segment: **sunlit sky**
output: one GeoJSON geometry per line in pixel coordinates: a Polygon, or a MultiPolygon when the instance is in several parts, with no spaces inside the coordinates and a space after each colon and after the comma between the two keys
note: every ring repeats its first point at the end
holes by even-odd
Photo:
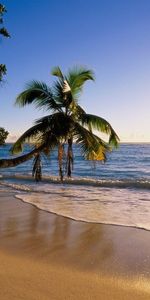
{"type": "Polygon", "coordinates": [[[49,74],[53,66],[59,65],[64,72],[69,68],[76,65],[83,65],[93,70],[96,78],[95,82],[87,82],[81,98],[81,104],[87,112],[101,116],[109,121],[118,134],[122,142],[150,142],[150,0],[144,0],[60,0],[13,0],[1,1],[0,2],[6,6],[7,12],[4,17],[4,23],[11,35],[11,39],[0,39],[0,63],[6,63],[8,71],[5,81],[0,88],[0,126],[6,128],[10,133],[8,141],[13,141],[22,133],[33,124],[34,120],[43,115],[44,112],[39,112],[32,105],[22,109],[14,106],[15,98],[25,87],[26,83],[33,79],[45,81],[48,84],[52,85],[53,77],[49,74]]]}

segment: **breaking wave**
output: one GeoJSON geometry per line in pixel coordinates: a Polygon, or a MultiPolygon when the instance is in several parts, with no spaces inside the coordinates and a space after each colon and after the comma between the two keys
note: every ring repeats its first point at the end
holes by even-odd
{"type": "MultiPolygon", "coordinates": [[[[76,177],[68,179],[64,179],[63,184],[72,185],[82,185],[99,187],[116,188],[129,188],[146,189],[150,189],[150,180],[144,179],[121,179],[119,180],[101,179],[85,178],[87,177],[81,178],[79,177],[75,178],[76,177]]],[[[14,175],[12,176],[1,176],[0,179],[0,184],[7,185],[14,188],[23,190],[24,188],[30,190],[32,190],[32,186],[35,186],[35,182],[31,176],[23,175],[14,175]],[[29,186],[23,186],[23,183],[29,186]]],[[[49,183],[62,184],[57,176],[50,177],[46,176],[43,179],[42,184],[40,183],[37,184],[41,186],[47,183],[49,183]]],[[[46,192],[44,188],[43,192],[46,192]]]]}

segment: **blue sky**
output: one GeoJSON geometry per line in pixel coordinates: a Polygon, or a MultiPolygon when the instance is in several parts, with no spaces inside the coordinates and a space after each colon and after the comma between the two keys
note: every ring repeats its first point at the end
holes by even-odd
{"type": "Polygon", "coordinates": [[[150,28],[150,0],[76,0],[63,0],[59,1],[53,0],[13,0],[1,1],[0,2],[4,4],[8,11],[4,18],[5,25],[11,34],[11,39],[1,39],[0,42],[1,63],[6,63],[8,71],[5,82],[0,89],[0,102],[1,107],[0,114],[0,126],[4,127],[10,132],[9,141],[14,139],[32,125],[34,120],[43,115],[43,112],[37,111],[32,105],[22,109],[14,106],[16,96],[25,88],[25,84],[33,79],[42,80],[51,85],[53,79],[50,73],[52,67],[58,65],[65,71],[69,68],[75,65],[82,65],[94,70],[96,79],[95,82],[88,82],[81,97],[81,104],[88,112],[99,115],[109,121],[120,137],[121,141],[140,142],[150,142],[150,28]]]}

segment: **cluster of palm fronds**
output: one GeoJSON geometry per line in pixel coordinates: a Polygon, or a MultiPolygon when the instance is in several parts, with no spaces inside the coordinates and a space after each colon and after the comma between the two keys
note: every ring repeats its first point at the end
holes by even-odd
{"type": "MultiPolygon", "coordinates": [[[[7,11],[5,7],[5,6],[0,3],[0,24],[3,24],[3,17],[4,13],[8,12],[7,11]]],[[[0,30],[0,34],[4,36],[5,37],[10,37],[10,35],[5,27],[1,27],[0,30]]]]}
{"type": "MultiPolygon", "coordinates": [[[[5,6],[0,3],[0,24],[3,24],[3,17],[4,13],[6,13],[7,12],[5,6]]],[[[6,65],[2,64],[0,64],[0,81],[2,81],[3,76],[6,75],[7,69],[6,70],[6,65]]],[[[5,27],[1,27],[0,30],[0,35],[1,35],[8,38],[9,36],[10,38],[10,35],[5,27]]]]}
{"type": "Polygon", "coordinates": [[[111,149],[112,146],[117,146],[119,139],[117,135],[109,123],[103,118],[91,114],[87,114],[79,104],[79,96],[86,81],[95,79],[92,71],[85,68],[75,68],[69,71],[68,75],[64,75],[58,66],[52,70],[52,74],[57,77],[57,79],[51,88],[44,83],[37,81],[33,81],[28,84],[26,89],[20,94],[18,96],[16,100],[16,104],[23,107],[25,105],[33,103],[38,108],[44,109],[51,112],[51,113],[35,121],[35,125],[30,128],[17,140],[12,149],[12,153],[17,153],[22,150],[22,144],[28,141],[34,142],[37,150],[40,153],[44,152],[46,155],[50,155],[51,151],[54,147],[58,147],[58,161],[60,178],[63,179],[64,173],[63,161],[66,160],[66,165],[65,169],[68,177],[71,176],[73,165],[73,151],[72,146],[74,142],[78,144],[84,157],[89,160],[100,160],[105,161],[107,152],[111,149]],[[95,134],[93,130],[107,134],[109,137],[109,142],[107,143],[95,134]],[[65,153],[64,146],[66,143],[68,148],[65,153]]]}

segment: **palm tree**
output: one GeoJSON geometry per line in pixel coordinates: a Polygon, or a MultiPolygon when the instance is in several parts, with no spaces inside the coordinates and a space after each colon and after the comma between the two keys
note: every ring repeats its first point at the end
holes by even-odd
{"type": "Polygon", "coordinates": [[[83,108],[79,104],[79,96],[86,81],[95,79],[92,71],[82,67],[70,70],[67,75],[64,75],[59,67],[55,67],[52,71],[52,75],[56,76],[57,79],[51,88],[42,82],[36,81],[31,81],[23,92],[19,94],[16,100],[16,104],[22,107],[28,104],[33,104],[38,108],[44,109],[49,111],[51,113],[35,121],[35,125],[30,128],[16,141],[11,150],[13,154],[20,152],[24,143],[28,141],[35,141],[35,148],[31,152],[50,154],[52,149],[57,146],[58,152],[59,173],[61,180],[63,180],[64,172],[64,160],[65,162],[65,169],[68,177],[71,176],[73,165],[73,142],[78,144],[85,159],[94,161],[97,160],[105,161],[107,152],[111,150],[112,147],[117,147],[119,139],[112,127],[106,120],[98,116],[86,113],[83,108]],[[94,133],[94,130],[107,134],[109,136],[109,140],[107,143],[94,133]]]}

